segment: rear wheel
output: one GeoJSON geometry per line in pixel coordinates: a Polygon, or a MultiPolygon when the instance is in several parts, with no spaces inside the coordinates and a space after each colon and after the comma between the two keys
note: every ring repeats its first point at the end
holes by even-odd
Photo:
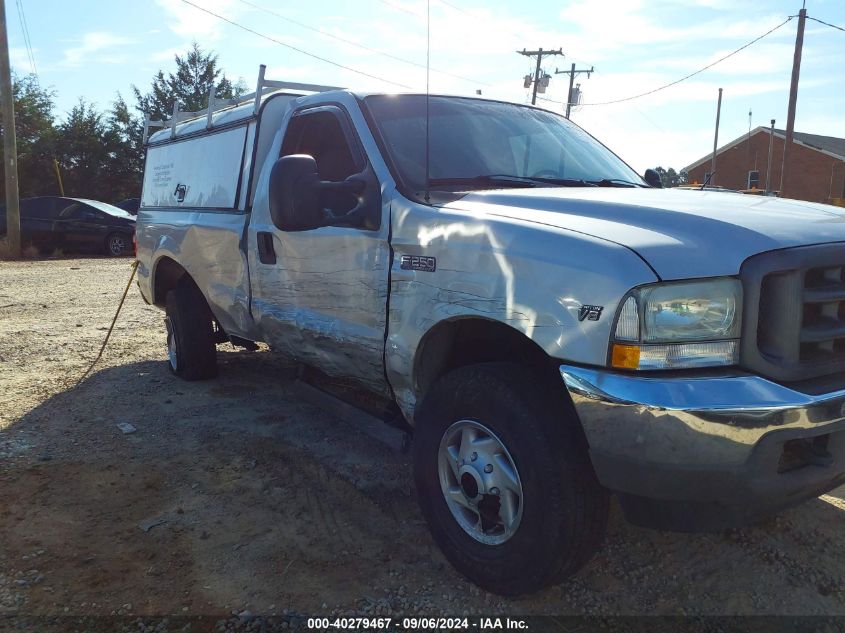
{"type": "Polygon", "coordinates": [[[416,483],[421,507],[437,544],[457,570],[484,589],[507,596],[533,592],[576,572],[587,563],[603,541],[608,515],[608,492],[599,485],[578,435],[573,412],[561,398],[549,397],[545,382],[519,366],[506,363],[487,363],[456,369],[440,379],[423,400],[417,414],[413,451],[416,483]]]}
{"type": "Polygon", "coordinates": [[[107,255],[115,257],[123,255],[126,251],[128,247],[127,240],[123,235],[115,233],[109,235],[106,239],[105,246],[107,255]]]}
{"type": "Polygon", "coordinates": [[[193,283],[182,281],[166,295],[166,318],[168,363],[172,372],[183,379],[191,381],[212,378],[217,375],[217,366],[215,337],[212,315],[201,292],[193,283]]]}

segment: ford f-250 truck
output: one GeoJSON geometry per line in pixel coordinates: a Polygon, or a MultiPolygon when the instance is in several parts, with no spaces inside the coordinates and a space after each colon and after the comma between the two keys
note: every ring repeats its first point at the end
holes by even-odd
{"type": "Polygon", "coordinates": [[[680,530],[717,529],[747,523],[845,483],[845,219],[835,207],[739,194],[655,189],[589,134],[559,115],[533,107],[477,98],[417,95],[368,94],[262,81],[253,99],[190,118],[181,113],[149,139],[136,239],[140,290],[147,301],[164,309],[170,368],[188,381],[216,376],[215,345],[226,340],[246,347],[260,341],[329,376],[351,381],[395,408],[413,433],[412,452],[419,503],[438,545],[457,570],[486,589],[505,594],[529,593],[579,570],[604,539],[610,493],[617,495],[628,518],[641,525],[680,530]]]}

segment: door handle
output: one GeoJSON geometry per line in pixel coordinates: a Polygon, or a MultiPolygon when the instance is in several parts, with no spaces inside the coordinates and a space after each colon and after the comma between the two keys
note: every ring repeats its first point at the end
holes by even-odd
{"type": "Polygon", "coordinates": [[[275,264],[277,260],[273,240],[273,234],[270,232],[257,232],[257,244],[259,260],[262,264],[275,264]]]}

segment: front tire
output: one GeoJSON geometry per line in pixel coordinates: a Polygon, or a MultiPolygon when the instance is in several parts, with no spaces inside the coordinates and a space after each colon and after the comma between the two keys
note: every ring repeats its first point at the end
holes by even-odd
{"type": "Polygon", "coordinates": [[[563,385],[550,384],[520,366],[507,363],[486,363],[459,368],[442,377],[424,398],[416,416],[413,454],[416,485],[421,507],[436,542],[455,569],[482,588],[504,596],[531,593],[575,573],[588,562],[603,541],[607,523],[609,495],[596,479],[577,428],[573,410],[562,398],[548,395],[555,388],[564,389],[563,385]]]}
{"type": "Polygon", "coordinates": [[[193,283],[182,281],[175,288],[167,293],[165,322],[167,334],[168,365],[174,374],[188,381],[208,379],[217,376],[216,347],[212,316],[201,292],[193,283]]]}

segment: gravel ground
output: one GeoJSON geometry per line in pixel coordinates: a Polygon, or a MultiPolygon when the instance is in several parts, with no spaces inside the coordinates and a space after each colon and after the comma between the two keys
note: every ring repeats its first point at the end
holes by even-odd
{"type": "Polygon", "coordinates": [[[295,380],[296,368],[265,350],[252,353],[221,348],[220,377],[210,382],[186,383],[171,377],[166,365],[162,312],[145,305],[133,287],[102,361],[81,384],[76,381],[96,354],[130,272],[129,260],[64,259],[0,264],[0,614],[24,616],[185,616],[206,615],[243,621],[255,615],[311,615],[618,614],[845,614],[845,487],[752,528],[702,535],[661,533],[630,526],[614,506],[607,541],[593,562],[575,578],[532,596],[510,601],[481,591],[458,576],[435,548],[416,506],[407,456],[356,427],[356,415],[323,405],[295,380]],[[135,432],[124,433],[117,424],[131,424],[135,432]]]}

